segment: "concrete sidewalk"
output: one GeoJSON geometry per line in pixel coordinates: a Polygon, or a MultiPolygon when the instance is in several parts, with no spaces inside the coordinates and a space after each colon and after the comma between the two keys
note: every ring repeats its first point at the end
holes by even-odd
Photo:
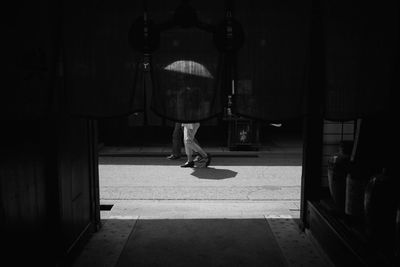
{"type": "MultiPolygon", "coordinates": [[[[269,141],[262,143],[257,146],[257,150],[232,151],[226,146],[211,146],[206,144],[202,144],[202,148],[206,151],[218,157],[221,156],[234,157],[238,156],[243,157],[250,157],[260,155],[283,154],[302,154],[302,141],[301,136],[295,135],[274,135],[276,136],[271,136],[269,141]]],[[[162,145],[153,145],[131,146],[101,146],[99,152],[100,156],[168,156],[171,152],[171,144],[164,144],[162,145]]],[[[182,155],[184,155],[184,150],[182,147],[182,155]]]]}
{"type": "MultiPolygon", "coordinates": [[[[247,151],[246,150],[240,151],[233,151],[229,150],[229,148],[221,146],[203,146],[202,148],[207,152],[208,152],[215,156],[240,157],[251,157],[256,156],[262,154],[280,154],[284,153],[293,154],[302,154],[302,146],[292,147],[281,147],[261,146],[258,150],[252,151],[253,150],[247,151]]],[[[99,155],[102,156],[166,156],[171,154],[171,148],[166,145],[159,145],[157,146],[105,146],[100,148],[99,155]]],[[[184,151],[182,148],[182,155],[184,155],[184,151]]]]}

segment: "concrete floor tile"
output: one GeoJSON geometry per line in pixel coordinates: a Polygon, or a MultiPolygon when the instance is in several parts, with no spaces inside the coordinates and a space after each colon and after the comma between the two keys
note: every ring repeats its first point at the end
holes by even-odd
{"type": "Polygon", "coordinates": [[[332,263],[321,253],[320,249],[316,248],[312,242],[308,239],[306,234],[301,231],[297,223],[291,218],[274,218],[266,216],[269,225],[290,267],[301,267],[305,266],[310,267],[333,267],[332,263]]]}
{"type": "Polygon", "coordinates": [[[128,218],[108,219],[102,221],[103,226],[98,232],[94,233],[89,241],[84,248],[81,253],[72,266],[75,267],[83,267],[94,266],[111,267],[115,266],[121,253],[138,218],[128,218]]]}

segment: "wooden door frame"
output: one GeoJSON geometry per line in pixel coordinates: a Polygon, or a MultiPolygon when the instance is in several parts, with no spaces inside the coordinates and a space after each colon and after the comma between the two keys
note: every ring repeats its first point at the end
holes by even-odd
{"type": "Polygon", "coordinates": [[[307,202],[316,200],[320,197],[321,189],[322,159],[323,135],[323,111],[325,80],[325,59],[323,13],[323,8],[321,0],[312,0],[311,13],[310,47],[308,67],[309,69],[309,78],[308,83],[304,97],[305,101],[305,115],[303,121],[303,160],[302,164],[301,195],[300,220],[302,230],[308,227],[308,213],[307,202]]]}
{"type": "Polygon", "coordinates": [[[91,212],[90,217],[96,232],[101,228],[100,204],[99,181],[99,172],[98,167],[99,169],[98,158],[98,129],[97,120],[90,119],[87,123],[88,130],[89,158],[88,157],[89,165],[90,187],[90,196],[91,200],[90,201],[91,205],[90,212],[91,212]]]}

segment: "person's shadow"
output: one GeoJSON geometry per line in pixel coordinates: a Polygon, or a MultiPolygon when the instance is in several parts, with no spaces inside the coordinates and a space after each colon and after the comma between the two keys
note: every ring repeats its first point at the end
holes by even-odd
{"type": "Polygon", "coordinates": [[[220,180],[224,179],[233,178],[237,175],[237,172],[227,169],[218,169],[214,168],[209,167],[205,168],[195,168],[193,172],[190,174],[200,179],[220,180]]]}

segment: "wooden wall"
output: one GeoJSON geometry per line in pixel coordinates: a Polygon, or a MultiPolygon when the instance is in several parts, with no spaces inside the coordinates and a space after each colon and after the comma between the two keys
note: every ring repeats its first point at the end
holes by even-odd
{"type": "Polygon", "coordinates": [[[57,160],[58,170],[60,211],[61,250],[65,256],[74,252],[76,243],[86,231],[93,231],[94,221],[92,209],[96,208],[94,205],[94,196],[91,188],[96,185],[91,173],[92,164],[97,164],[94,162],[90,162],[90,142],[92,139],[92,134],[87,120],[83,119],[76,119],[66,121],[59,126],[58,143],[58,155],[57,160]]]}
{"type": "Polygon", "coordinates": [[[2,242],[7,248],[5,255],[9,255],[12,262],[44,263],[54,265],[58,262],[61,266],[72,259],[76,250],[85,239],[86,234],[94,230],[97,222],[93,212],[96,208],[94,188],[96,187],[93,154],[95,150],[91,149],[94,134],[90,122],[84,119],[59,119],[61,120],[9,121],[2,121],[6,135],[1,145],[0,176],[0,209],[2,236],[2,242]]]}
{"type": "Polygon", "coordinates": [[[0,227],[2,244],[6,247],[2,254],[16,266],[31,266],[36,263],[40,266],[53,266],[66,264],[84,239],[99,221],[97,185],[97,152],[96,129],[92,120],[67,118],[65,93],[72,90],[65,82],[63,67],[63,58],[62,5],[60,1],[40,0],[35,2],[29,1],[21,1],[17,3],[6,2],[5,36],[4,63],[6,67],[5,77],[0,95],[0,153],[0,227]],[[17,263],[30,263],[24,265],[17,263]]]}

